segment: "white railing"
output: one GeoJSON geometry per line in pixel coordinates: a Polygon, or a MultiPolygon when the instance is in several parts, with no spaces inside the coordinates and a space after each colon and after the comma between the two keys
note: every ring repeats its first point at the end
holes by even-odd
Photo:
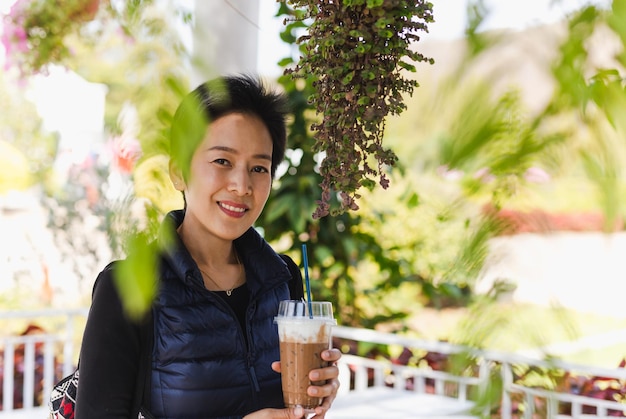
{"type": "Polygon", "coordinates": [[[609,415],[609,411],[622,412],[626,417],[626,400],[614,401],[570,393],[557,389],[552,390],[525,386],[514,382],[514,367],[519,366],[531,368],[559,370],[573,377],[581,377],[585,378],[602,377],[617,384],[622,390],[626,389],[626,369],[622,368],[613,369],[589,366],[553,360],[548,361],[529,358],[512,354],[493,352],[485,352],[485,357],[489,359],[500,368],[502,381],[504,385],[501,403],[502,415],[503,419],[510,419],[512,403],[512,396],[516,394],[521,395],[525,401],[525,407],[524,418],[533,418],[535,413],[535,403],[537,399],[544,401],[547,407],[548,417],[569,417],[578,418],[585,417],[584,408],[591,409],[594,413],[588,417],[599,417],[603,418],[614,417],[616,415],[609,415]],[[563,405],[569,405],[571,412],[570,416],[558,415],[559,407],[563,405]]]}
{"type": "Polygon", "coordinates": [[[550,370],[559,370],[574,377],[603,377],[620,385],[622,389],[626,388],[626,369],[620,368],[612,369],[588,366],[554,360],[546,361],[509,353],[483,351],[442,342],[427,341],[364,329],[342,327],[338,326],[333,331],[334,337],[361,342],[398,346],[410,349],[444,355],[463,354],[473,361],[472,368],[454,368],[460,372],[435,370],[430,368],[392,364],[389,360],[373,359],[352,355],[343,355],[339,363],[341,385],[339,395],[362,391],[368,388],[385,386],[400,390],[409,390],[418,394],[429,393],[448,398],[451,403],[473,401],[482,417],[488,417],[489,410],[496,407],[500,418],[507,419],[520,416],[513,413],[513,399],[522,401],[524,405],[523,418],[535,418],[537,414],[543,414],[548,418],[585,418],[584,409],[594,412],[590,417],[608,417],[611,412],[622,412],[626,417],[626,401],[608,400],[570,393],[563,389],[550,389],[521,384],[515,380],[514,368],[550,370]],[[478,406],[478,398],[491,388],[489,380],[499,380],[502,384],[502,388],[493,405],[478,406]],[[536,403],[546,406],[543,412],[536,412],[536,403]],[[567,407],[571,414],[558,414],[562,407],[567,407]],[[428,389],[425,384],[427,379],[432,383],[428,389]],[[475,389],[471,400],[469,388],[475,389]],[[407,386],[407,379],[411,379],[411,386],[407,386]]]}
{"type": "Polygon", "coordinates": [[[0,377],[1,381],[0,418],[26,417],[27,413],[45,410],[52,387],[59,379],[73,371],[78,351],[76,340],[82,333],[82,328],[88,309],[75,309],[71,310],[51,310],[0,312],[0,320],[3,324],[20,323],[42,327],[44,332],[22,335],[0,335],[0,377]]]}
{"type": "MultiPolygon", "coordinates": [[[[515,379],[515,368],[558,369],[574,376],[595,377],[607,377],[626,388],[626,368],[610,369],[580,365],[558,361],[546,361],[509,353],[482,351],[448,343],[420,340],[372,330],[337,326],[333,331],[334,337],[353,341],[397,346],[415,351],[445,355],[464,354],[473,362],[470,367],[451,370],[441,370],[419,365],[398,365],[383,359],[372,359],[345,353],[339,363],[341,386],[339,390],[340,396],[374,387],[438,395],[452,402],[477,404],[477,397],[492,387],[490,380],[499,380],[502,386],[495,403],[501,418],[510,419],[514,400],[524,403],[524,415],[515,417],[533,418],[542,413],[535,412],[535,405],[539,399],[545,407],[546,418],[585,417],[584,411],[592,408],[595,412],[592,417],[609,417],[611,411],[626,412],[626,404],[617,401],[607,400],[569,393],[562,390],[527,386],[515,379]],[[560,408],[567,405],[572,414],[567,416],[559,414],[560,408]]],[[[87,309],[70,310],[48,310],[28,312],[0,312],[0,321],[20,320],[35,323],[57,317],[55,330],[49,330],[44,334],[20,336],[0,336],[0,354],[2,361],[2,392],[0,414],[1,419],[23,417],[35,418],[45,410],[52,385],[60,378],[73,370],[78,351],[77,336],[81,336],[87,309]],[[14,395],[20,389],[23,396],[18,407],[14,402],[14,395]],[[24,379],[16,388],[17,376],[24,379]]],[[[484,416],[494,405],[481,408],[484,416]]]]}

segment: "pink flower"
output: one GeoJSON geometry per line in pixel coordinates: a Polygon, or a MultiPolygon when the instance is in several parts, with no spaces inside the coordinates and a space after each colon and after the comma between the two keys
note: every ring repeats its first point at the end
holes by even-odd
{"type": "Polygon", "coordinates": [[[114,137],[111,140],[112,161],[113,167],[122,173],[127,174],[131,174],[135,164],[141,156],[142,154],[141,146],[139,142],[136,138],[122,134],[122,135],[114,137]]]}
{"type": "Polygon", "coordinates": [[[14,65],[20,66],[20,62],[19,55],[27,53],[29,48],[27,33],[24,27],[25,20],[24,13],[27,3],[25,0],[18,0],[12,7],[9,14],[4,17],[3,30],[1,38],[1,42],[5,50],[5,70],[14,65]]]}

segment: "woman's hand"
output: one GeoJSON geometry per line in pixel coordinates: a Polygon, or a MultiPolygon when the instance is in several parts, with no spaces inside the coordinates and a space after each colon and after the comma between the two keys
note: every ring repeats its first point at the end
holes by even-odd
{"type": "Polygon", "coordinates": [[[243,419],[300,419],[305,417],[305,411],[302,407],[298,406],[294,408],[278,409],[270,409],[272,408],[263,409],[245,416],[243,419]]]}
{"type": "MultiPolygon", "coordinates": [[[[339,371],[335,364],[341,357],[341,350],[334,348],[322,352],[321,357],[330,364],[330,366],[310,371],[309,378],[312,381],[325,381],[324,385],[318,386],[312,385],[308,387],[307,392],[310,396],[323,398],[322,404],[314,409],[315,415],[309,419],[323,419],[326,413],[331,406],[336,396],[340,384],[338,379],[339,371]]],[[[277,372],[280,372],[280,362],[273,362],[272,369],[277,372]]]]}
{"type": "Polygon", "coordinates": [[[336,396],[340,384],[338,379],[339,371],[335,363],[341,358],[341,351],[334,348],[321,353],[322,359],[329,362],[330,366],[320,369],[312,370],[309,374],[310,381],[325,381],[327,384],[320,386],[310,386],[307,391],[310,396],[323,397],[323,403],[314,409],[315,415],[310,419],[323,419],[326,413],[331,406],[336,396]]]}

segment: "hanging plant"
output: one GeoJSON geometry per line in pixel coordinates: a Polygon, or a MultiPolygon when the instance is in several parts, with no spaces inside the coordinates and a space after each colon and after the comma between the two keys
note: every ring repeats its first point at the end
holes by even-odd
{"type": "Polygon", "coordinates": [[[432,4],[423,0],[404,1],[400,0],[284,0],[285,4],[294,7],[294,21],[311,22],[306,33],[297,40],[302,55],[294,68],[285,71],[295,77],[313,77],[314,94],[309,98],[321,118],[320,122],[312,125],[316,143],[313,151],[324,153],[320,168],[322,193],[313,217],[318,218],[351,210],[357,210],[358,190],[362,187],[373,188],[377,182],[385,189],[390,184],[385,172],[386,167],[396,164],[397,157],[393,151],[384,148],[382,143],[386,116],[401,113],[406,107],[403,101],[403,93],[412,94],[419,82],[405,77],[406,72],[416,72],[414,62],[435,62],[410,48],[419,39],[418,32],[427,30],[427,24],[433,21],[432,4]],[[336,209],[330,207],[331,193],[339,193],[341,207],[336,209]]]}
{"type": "Polygon", "coordinates": [[[5,68],[14,66],[18,68],[22,76],[46,71],[47,65],[61,62],[71,53],[65,42],[66,36],[77,31],[80,26],[87,22],[93,20],[100,6],[101,0],[17,0],[10,10],[9,14],[4,17],[4,27],[2,35],[2,43],[6,51],[5,68]]]}

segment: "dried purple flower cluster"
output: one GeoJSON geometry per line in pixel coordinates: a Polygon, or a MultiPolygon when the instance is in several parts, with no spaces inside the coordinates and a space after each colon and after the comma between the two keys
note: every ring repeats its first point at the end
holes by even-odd
{"type": "Polygon", "coordinates": [[[302,56],[295,67],[286,71],[295,77],[313,77],[315,92],[310,100],[322,117],[320,122],[312,126],[316,141],[314,151],[326,154],[320,166],[322,194],[313,218],[358,209],[357,201],[360,196],[357,192],[361,187],[372,188],[377,182],[384,188],[388,187],[389,181],[385,173],[386,167],[396,164],[397,158],[393,151],[384,148],[382,144],[386,117],[403,111],[406,107],[403,101],[402,93],[411,93],[418,83],[405,77],[406,71],[416,72],[415,66],[404,59],[416,62],[426,61],[432,64],[433,60],[411,49],[412,42],[419,41],[418,31],[427,31],[427,23],[433,21],[432,4],[426,1],[378,0],[354,0],[332,1],[306,0],[284,0],[296,10],[295,20],[311,23],[306,34],[298,39],[302,56]],[[338,193],[342,207],[335,211],[330,209],[331,193],[338,193]]]}

